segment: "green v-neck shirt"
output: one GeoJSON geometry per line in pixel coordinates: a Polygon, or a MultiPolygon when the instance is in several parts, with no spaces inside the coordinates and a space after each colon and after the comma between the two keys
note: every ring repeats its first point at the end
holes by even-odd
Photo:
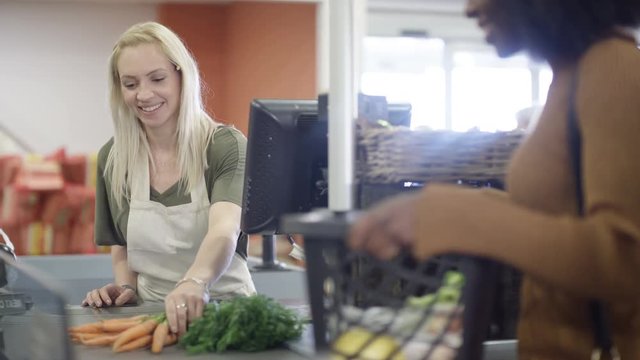
{"type": "MultiPolygon", "coordinates": [[[[218,128],[213,137],[212,141],[207,148],[207,162],[209,166],[204,173],[206,186],[211,204],[221,201],[228,201],[241,206],[244,177],[246,146],[247,140],[240,131],[232,127],[225,127],[218,128]]],[[[113,145],[113,137],[100,149],[98,156],[96,190],[95,241],[97,245],[126,245],[129,208],[129,203],[125,198],[122,202],[123,207],[119,209],[111,192],[111,180],[103,175],[109,153],[113,145]]],[[[167,207],[191,203],[191,195],[187,193],[176,183],[161,194],[150,187],[150,200],[157,202],[167,207]]]]}

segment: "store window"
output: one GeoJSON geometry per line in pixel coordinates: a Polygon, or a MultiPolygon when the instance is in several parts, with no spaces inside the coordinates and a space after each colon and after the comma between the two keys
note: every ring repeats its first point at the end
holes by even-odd
{"type": "Polygon", "coordinates": [[[516,112],[532,105],[532,78],[528,58],[519,56],[513,57],[507,60],[498,58],[491,50],[477,51],[464,50],[453,52],[452,85],[452,129],[458,131],[466,131],[472,129],[476,129],[484,131],[508,131],[516,128],[516,112]]]}
{"type": "Polygon", "coordinates": [[[386,96],[389,102],[410,102],[413,107],[412,128],[447,129],[463,131],[474,129],[486,131],[513,130],[516,126],[516,113],[524,108],[544,104],[552,75],[547,66],[533,63],[524,55],[503,59],[498,57],[493,49],[485,45],[473,44],[449,44],[440,38],[366,37],[363,48],[363,71],[361,81],[361,89],[365,94],[386,96]]]}
{"type": "Polygon", "coordinates": [[[361,80],[361,88],[364,93],[370,95],[385,95],[389,103],[399,102],[412,104],[412,127],[422,127],[426,126],[436,129],[445,128],[445,71],[443,66],[444,60],[444,42],[439,39],[435,39],[391,37],[367,37],[364,42],[363,49],[363,72],[361,80]]]}

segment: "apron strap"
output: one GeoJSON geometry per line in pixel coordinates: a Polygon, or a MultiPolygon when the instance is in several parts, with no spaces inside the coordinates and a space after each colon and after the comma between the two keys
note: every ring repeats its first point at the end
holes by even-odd
{"type": "Polygon", "coordinates": [[[248,234],[244,233],[245,232],[240,232],[239,237],[238,236],[235,252],[239,255],[246,261],[248,258],[248,234]]]}

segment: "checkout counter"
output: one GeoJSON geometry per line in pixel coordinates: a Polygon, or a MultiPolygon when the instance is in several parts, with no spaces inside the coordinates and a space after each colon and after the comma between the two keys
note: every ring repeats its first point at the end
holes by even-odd
{"type": "MultiPolygon", "coordinates": [[[[74,345],[73,350],[77,359],[97,360],[110,359],[134,360],[155,359],[160,358],[169,360],[200,359],[222,358],[232,360],[296,360],[319,359],[329,359],[329,356],[315,353],[313,349],[313,336],[311,326],[309,326],[300,339],[287,343],[284,347],[255,353],[226,352],[222,354],[211,354],[187,355],[185,351],[175,346],[165,348],[160,356],[147,351],[137,351],[129,353],[113,354],[109,348],[97,348],[80,345],[74,345]]],[[[163,310],[162,305],[146,305],[98,310],[76,306],[71,306],[67,308],[72,325],[95,321],[101,318],[126,317],[144,313],[156,313],[163,310]]],[[[502,342],[490,342],[485,344],[485,360],[515,360],[515,341],[504,341],[502,342]]]]}
{"type": "MultiPolygon", "coordinates": [[[[300,339],[287,343],[283,347],[255,353],[225,352],[224,354],[211,354],[189,355],[182,349],[176,346],[167,347],[160,355],[141,350],[128,353],[112,353],[110,348],[85,346],[71,343],[67,335],[67,327],[109,318],[127,317],[139,314],[155,314],[164,310],[161,304],[146,304],[116,308],[94,309],[72,304],[68,300],[68,291],[70,284],[64,284],[50,273],[60,269],[49,263],[51,271],[40,271],[28,261],[17,260],[5,251],[0,251],[0,259],[5,266],[0,266],[0,360],[55,360],[148,359],[209,359],[213,358],[259,360],[275,359],[280,360],[322,359],[328,356],[314,352],[313,330],[310,325],[300,339]]],[[[303,271],[281,272],[277,271],[254,274],[257,288],[262,288],[274,295],[279,289],[274,287],[277,282],[280,287],[299,287],[300,296],[293,300],[273,297],[304,316],[309,313],[303,271]],[[288,276],[295,281],[282,282],[282,276],[288,276]]],[[[484,343],[484,360],[509,360],[516,359],[514,341],[484,343]]],[[[75,267],[75,274],[84,272],[85,267],[75,267]]],[[[281,293],[288,296],[293,295],[290,291],[281,293]]],[[[95,261],[91,268],[96,269],[95,261]]],[[[86,286],[81,291],[86,292],[86,286]]]]}
{"type": "MultiPolygon", "coordinates": [[[[187,355],[183,349],[173,346],[164,349],[160,357],[148,351],[138,351],[127,353],[113,354],[109,348],[94,348],[75,344],[74,349],[77,359],[98,360],[108,359],[137,360],[151,359],[178,360],[222,358],[226,360],[289,360],[327,359],[329,356],[313,353],[313,335],[310,325],[299,340],[288,342],[284,347],[255,353],[226,352],[222,354],[209,354],[187,355]]],[[[71,305],[68,309],[72,324],[77,324],[94,321],[100,318],[132,316],[141,313],[156,313],[163,308],[158,305],[142,305],[138,307],[129,307],[106,309],[96,314],[94,310],[71,305]]],[[[515,341],[504,341],[502,342],[490,342],[485,344],[485,360],[515,360],[515,341]]]]}
{"type": "MultiPolygon", "coordinates": [[[[15,274],[16,269],[11,269],[12,276],[20,278],[22,284],[29,283],[28,288],[23,286],[4,292],[11,300],[5,303],[14,305],[10,315],[6,306],[1,306],[5,310],[0,319],[0,334],[2,334],[2,350],[6,357],[0,359],[59,360],[144,359],[160,358],[165,359],[202,359],[216,357],[227,359],[267,360],[271,359],[284,360],[320,359],[329,357],[314,353],[312,328],[308,328],[300,339],[287,343],[283,347],[255,353],[226,352],[218,355],[214,354],[187,355],[185,351],[176,346],[167,347],[160,356],[147,351],[113,354],[110,348],[92,347],[76,344],[71,344],[66,336],[66,327],[110,318],[127,317],[139,314],[155,314],[164,310],[162,304],[145,304],[116,308],[95,309],[67,304],[64,295],[56,290],[57,282],[50,280],[39,282],[23,273],[15,274]]],[[[485,360],[515,360],[515,341],[485,343],[485,360]]],[[[289,302],[282,300],[283,304],[301,312],[305,311],[304,306],[297,302],[289,302]]]]}
{"type": "MultiPolygon", "coordinates": [[[[149,359],[180,360],[222,358],[232,360],[236,359],[249,360],[267,360],[271,359],[284,360],[297,360],[308,359],[308,357],[284,347],[255,353],[226,352],[222,354],[205,353],[196,355],[187,355],[186,351],[174,345],[163,349],[162,353],[158,355],[152,353],[148,350],[141,350],[125,353],[114,354],[109,347],[91,347],[73,344],[73,350],[77,360],[130,359],[140,360],[149,359]]],[[[128,317],[140,314],[155,314],[164,311],[164,307],[160,304],[145,304],[138,306],[102,309],[100,310],[73,305],[66,308],[72,326],[107,318],[128,317]]]]}

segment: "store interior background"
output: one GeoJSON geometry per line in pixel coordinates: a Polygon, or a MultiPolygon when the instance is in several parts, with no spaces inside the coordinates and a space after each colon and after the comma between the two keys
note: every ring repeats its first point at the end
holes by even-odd
{"type": "MultiPolygon", "coordinates": [[[[265,97],[314,99],[319,91],[325,90],[328,58],[328,30],[320,19],[318,1],[207,1],[166,3],[153,0],[107,0],[43,1],[0,0],[0,80],[0,124],[38,153],[51,152],[64,145],[69,152],[91,152],[104,143],[113,132],[106,100],[106,61],[115,40],[131,24],[142,21],[157,20],[175,29],[183,38],[196,56],[208,88],[206,97],[208,109],[225,122],[233,124],[246,133],[249,104],[252,98],[265,97]]],[[[374,95],[387,95],[390,101],[408,101],[414,104],[414,124],[463,130],[473,127],[508,130],[513,124],[513,113],[519,109],[544,100],[544,90],[551,77],[545,67],[520,58],[501,62],[484,43],[482,34],[473,22],[462,15],[464,0],[369,0],[368,36],[363,53],[362,91],[374,95]],[[497,125],[486,125],[486,117],[504,117],[497,125]],[[486,108],[500,108],[484,118],[480,115],[486,108]],[[420,36],[401,38],[404,33],[420,36]],[[490,94],[489,86],[499,94],[490,94]]]]}
{"type": "MultiPolygon", "coordinates": [[[[63,147],[67,154],[94,154],[113,134],[107,100],[107,59],[118,36],[134,23],[155,20],[172,28],[181,36],[196,57],[207,87],[205,93],[207,109],[223,122],[234,125],[246,134],[250,101],[255,98],[312,99],[328,88],[328,29],[322,1],[224,1],[88,0],[56,1],[0,0],[0,152],[48,155],[63,147]]],[[[463,16],[464,0],[368,0],[367,37],[363,46],[362,91],[370,95],[386,95],[389,102],[410,102],[413,106],[413,127],[464,131],[474,128],[488,131],[511,130],[516,127],[516,111],[544,103],[551,75],[547,65],[532,62],[523,56],[501,61],[484,42],[482,34],[474,22],[463,16]]],[[[80,290],[72,299],[82,296],[88,287],[111,277],[110,261],[106,255],[25,256],[28,261],[80,290]]],[[[293,283],[270,277],[275,282],[259,286],[259,290],[285,284],[296,293],[272,289],[269,293],[280,297],[304,296],[304,278],[297,275],[293,283]]],[[[279,243],[280,258],[287,261],[288,244],[279,243]]],[[[259,257],[260,241],[253,241],[252,253],[259,257]]]]}

